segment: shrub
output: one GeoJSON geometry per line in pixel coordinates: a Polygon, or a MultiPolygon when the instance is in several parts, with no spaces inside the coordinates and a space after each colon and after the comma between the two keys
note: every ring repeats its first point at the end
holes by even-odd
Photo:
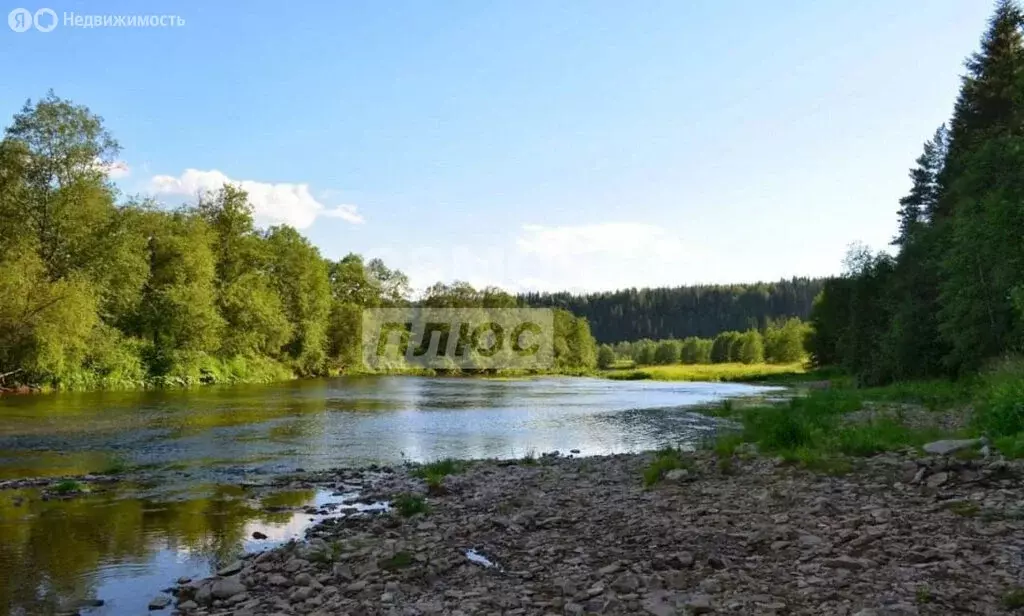
{"type": "Polygon", "coordinates": [[[681,346],[678,341],[669,339],[659,342],[654,353],[654,363],[661,365],[666,365],[680,362],[681,346]]]}
{"type": "Polygon", "coordinates": [[[755,364],[764,362],[764,347],[762,335],[757,330],[749,330],[741,335],[739,339],[738,360],[745,364],[755,364]]]}
{"type": "Polygon", "coordinates": [[[993,437],[1007,437],[1024,432],[1024,361],[1017,360],[1005,362],[983,376],[979,393],[975,405],[974,423],[976,429],[993,437]]]}
{"type": "Polygon", "coordinates": [[[394,498],[392,504],[402,517],[410,517],[417,514],[423,514],[427,513],[429,509],[425,500],[422,496],[411,494],[400,494],[394,498]]]}
{"type": "Polygon", "coordinates": [[[1010,459],[1017,459],[1024,458],[1024,434],[1018,434],[1016,435],[998,438],[994,440],[993,445],[1001,454],[1010,459]]]}

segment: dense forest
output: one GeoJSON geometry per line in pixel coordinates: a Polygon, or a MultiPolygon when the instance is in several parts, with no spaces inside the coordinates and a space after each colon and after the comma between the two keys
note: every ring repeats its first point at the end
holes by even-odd
{"type": "Polygon", "coordinates": [[[567,293],[532,293],[520,295],[521,300],[530,306],[558,307],[587,318],[596,339],[602,343],[639,340],[695,337],[710,338],[722,332],[765,328],[770,321],[791,317],[808,318],[815,298],[824,286],[824,279],[795,278],[778,282],[738,285],[704,285],[661,288],[628,289],[579,295],[567,293]]]}
{"type": "MultiPolygon", "coordinates": [[[[34,104],[29,100],[0,140],[0,386],[39,385],[73,389],[235,381],[262,381],[361,369],[361,309],[409,303],[409,284],[404,273],[354,254],[332,262],[295,229],[285,225],[257,229],[247,193],[231,185],[198,197],[196,202],[172,210],[144,199],[123,199],[107,174],[120,148],[97,114],[52,94],[34,104]]],[[[585,320],[559,310],[555,318],[555,360],[558,371],[586,370],[596,363],[596,347],[585,320]]],[[[431,286],[421,301],[428,306],[517,306],[517,298],[494,288],[478,290],[464,283],[431,286]]]]}
{"type": "Polygon", "coordinates": [[[828,282],[813,309],[812,353],[816,363],[842,365],[867,384],[936,376],[954,376],[972,373],[996,359],[1024,351],[1024,38],[1024,15],[1014,0],[1000,1],[981,42],[981,49],[967,60],[961,88],[948,124],[938,127],[910,172],[913,187],[898,203],[898,232],[893,240],[896,256],[859,249],[849,254],[846,274],[828,282]]]}

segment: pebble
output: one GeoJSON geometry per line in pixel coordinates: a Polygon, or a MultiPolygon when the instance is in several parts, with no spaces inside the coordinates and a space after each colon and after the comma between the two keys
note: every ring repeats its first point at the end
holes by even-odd
{"type": "MultiPolygon", "coordinates": [[[[402,616],[665,615],[718,613],[910,616],[917,613],[918,588],[930,588],[933,606],[974,613],[1002,613],[1002,599],[1024,575],[1024,562],[1014,558],[1023,535],[1024,463],[887,453],[858,461],[853,472],[841,477],[824,476],[755,456],[733,457],[733,472],[723,475],[713,452],[692,453],[685,473],[646,489],[641,476],[651,458],[648,454],[577,458],[546,455],[531,465],[491,461],[471,462],[463,473],[446,477],[447,494],[428,496],[430,511],[405,520],[395,512],[336,519],[311,528],[306,540],[282,545],[219,570],[234,575],[179,584],[177,609],[184,614],[227,616],[259,614],[402,616]],[[484,554],[500,567],[482,567],[466,558],[467,551],[484,554]],[[949,504],[976,503],[976,509],[949,504]]],[[[401,493],[427,494],[426,483],[399,468],[371,484],[365,498],[382,498],[401,493]]],[[[334,488],[347,470],[315,475],[334,488]]]]}

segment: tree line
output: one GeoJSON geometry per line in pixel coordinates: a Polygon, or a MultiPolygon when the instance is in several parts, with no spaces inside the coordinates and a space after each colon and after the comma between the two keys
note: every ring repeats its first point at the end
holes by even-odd
{"type": "Polygon", "coordinates": [[[1000,0],[982,38],[979,51],[969,57],[951,118],[928,140],[910,173],[912,188],[898,203],[898,232],[892,242],[896,255],[853,249],[849,255],[845,274],[827,282],[811,313],[815,332],[810,346],[816,363],[842,365],[868,384],[936,376],[956,376],[976,371],[994,359],[1024,350],[1024,43],[1022,37],[1024,15],[1015,0],[1000,0]]]}
{"type": "MultiPolygon", "coordinates": [[[[410,305],[409,282],[402,272],[354,254],[332,262],[295,229],[287,225],[257,228],[247,193],[232,185],[198,196],[196,202],[171,210],[143,198],[123,199],[107,174],[121,149],[98,115],[52,93],[16,113],[0,144],[0,387],[25,383],[75,389],[234,381],[262,381],[361,369],[361,311],[368,307],[410,305]]],[[[585,319],[557,310],[555,321],[556,369],[585,371],[596,363],[596,346],[585,319]]],[[[517,298],[496,288],[477,290],[465,283],[433,285],[421,300],[425,305],[454,307],[519,305],[517,298]]]]}
{"type": "Polygon", "coordinates": [[[750,364],[767,362],[781,364],[803,361],[806,355],[805,347],[810,331],[809,326],[797,318],[770,321],[763,330],[751,329],[743,332],[735,331],[721,332],[713,338],[702,338],[693,336],[682,339],[623,341],[612,345],[603,343],[598,350],[598,366],[603,369],[611,368],[617,361],[628,360],[637,365],[701,364],[736,362],[750,364]]]}
{"type": "Polygon", "coordinates": [[[794,317],[805,319],[809,317],[814,299],[823,288],[825,279],[795,278],[776,282],[735,285],[701,285],[666,288],[627,289],[586,294],[554,293],[528,293],[520,295],[521,300],[531,306],[558,307],[587,318],[596,339],[602,343],[651,339],[678,339],[693,337],[711,338],[722,332],[765,328],[769,321],[794,317]]]}

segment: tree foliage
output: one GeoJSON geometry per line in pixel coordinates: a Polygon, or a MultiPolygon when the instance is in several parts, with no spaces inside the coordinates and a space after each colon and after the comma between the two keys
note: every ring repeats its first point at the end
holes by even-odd
{"type": "Polygon", "coordinates": [[[232,184],[199,196],[195,203],[171,210],[143,201],[123,200],[107,175],[121,150],[98,115],[51,93],[39,101],[26,103],[0,140],[0,373],[13,377],[4,381],[77,388],[278,378],[285,374],[323,374],[333,369],[354,367],[359,343],[358,321],[362,307],[405,303],[409,290],[407,276],[375,259],[366,264],[355,254],[336,263],[325,260],[311,243],[290,226],[256,229],[247,193],[232,184]]]}
{"type": "MultiPolygon", "coordinates": [[[[310,241],[289,225],[257,229],[247,193],[233,184],[197,196],[196,202],[172,210],[147,201],[123,200],[107,175],[121,150],[98,115],[51,93],[38,102],[27,102],[0,140],[0,364],[1,386],[17,382],[67,388],[89,388],[269,379],[362,370],[362,318],[364,309],[408,305],[411,292],[407,275],[379,260],[350,254],[337,261],[326,260],[310,241]]],[[[564,310],[554,310],[555,368],[563,370],[591,370],[598,362],[598,351],[587,321],[564,310]]],[[[517,298],[496,287],[476,289],[464,281],[431,286],[422,297],[423,306],[509,308],[521,306],[517,298]]]]}
{"type": "Polygon", "coordinates": [[[885,254],[861,255],[856,266],[841,277],[827,282],[813,309],[812,357],[818,364],[842,364],[868,383],[973,372],[997,357],[1023,350],[1024,336],[1014,294],[1024,285],[1024,106],[1024,14],[1014,0],[1000,0],[981,42],[980,50],[969,58],[951,120],[928,140],[911,173],[911,190],[899,203],[895,258],[885,254]]]}

